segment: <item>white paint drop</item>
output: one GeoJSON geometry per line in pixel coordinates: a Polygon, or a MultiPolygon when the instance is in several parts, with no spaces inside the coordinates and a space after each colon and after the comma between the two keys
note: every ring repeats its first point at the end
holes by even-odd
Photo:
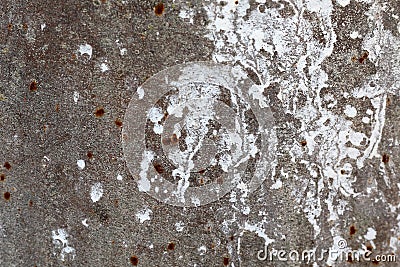
{"type": "Polygon", "coordinates": [[[374,240],[376,237],[377,231],[376,233],[375,229],[371,228],[369,228],[368,227],[367,232],[364,236],[367,240],[374,240]]]}
{"type": "Polygon", "coordinates": [[[75,103],[75,105],[78,101],[80,96],[79,92],[75,91],[74,91],[73,95],[73,99],[75,103]]]}
{"type": "Polygon", "coordinates": [[[184,226],[185,226],[183,222],[180,221],[180,222],[175,223],[176,231],[178,232],[182,232],[184,228],[184,226]]]}
{"type": "Polygon", "coordinates": [[[151,220],[150,215],[150,214],[154,213],[148,208],[146,208],[140,211],[136,214],[136,216],[139,220],[141,224],[142,223],[148,220],[151,220]]]}
{"type": "Polygon", "coordinates": [[[81,160],[77,160],[77,165],[80,170],[83,170],[85,167],[85,161],[80,159],[81,160]]]}
{"type": "Polygon", "coordinates": [[[118,174],[117,176],[117,180],[122,181],[123,179],[122,175],[118,174]]]}
{"type": "Polygon", "coordinates": [[[90,57],[88,58],[91,59],[93,51],[93,50],[92,46],[88,44],[83,44],[85,45],[80,45],[79,50],[79,51],[81,55],[81,56],[85,54],[86,54],[90,57]]]}
{"type": "Polygon", "coordinates": [[[42,32],[45,28],[46,27],[46,23],[42,23],[44,24],[41,24],[41,30],[42,32]]]}
{"type": "Polygon", "coordinates": [[[357,111],[355,107],[354,109],[354,107],[350,105],[346,105],[346,107],[344,111],[344,112],[348,117],[353,118],[357,115],[357,111]]]}
{"type": "Polygon", "coordinates": [[[104,191],[103,192],[103,187],[101,183],[99,182],[98,182],[93,185],[92,184],[90,195],[93,202],[95,202],[99,201],[102,196],[104,191]]]}
{"type": "Polygon", "coordinates": [[[90,226],[87,224],[87,219],[83,219],[85,220],[82,220],[82,224],[86,227],[90,226]]]}

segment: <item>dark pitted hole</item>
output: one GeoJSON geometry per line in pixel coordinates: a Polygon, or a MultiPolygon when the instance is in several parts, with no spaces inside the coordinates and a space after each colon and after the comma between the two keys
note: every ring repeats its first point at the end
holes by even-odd
{"type": "Polygon", "coordinates": [[[170,242],[167,247],[167,249],[171,251],[175,249],[176,244],[174,242],[170,242]]]}
{"type": "Polygon", "coordinates": [[[10,200],[11,195],[10,192],[5,192],[4,195],[5,200],[8,200],[6,201],[10,200]]]}
{"type": "Polygon", "coordinates": [[[137,266],[139,262],[138,257],[136,256],[131,256],[130,259],[130,261],[133,266],[137,266]]]}
{"type": "Polygon", "coordinates": [[[4,165],[4,167],[8,170],[12,169],[11,168],[11,164],[9,162],[5,162],[4,165]]]}

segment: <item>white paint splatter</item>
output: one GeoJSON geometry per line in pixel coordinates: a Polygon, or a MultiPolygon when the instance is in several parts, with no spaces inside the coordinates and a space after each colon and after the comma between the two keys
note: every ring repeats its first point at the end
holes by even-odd
{"type": "Polygon", "coordinates": [[[119,174],[117,176],[117,180],[122,181],[123,180],[123,176],[119,174]]]}
{"type": "Polygon", "coordinates": [[[92,46],[88,44],[83,44],[85,45],[80,45],[79,50],[79,51],[81,55],[81,56],[85,54],[86,54],[90,57],[88,58],[91,59],[93,51],[93,50],[92,46]]]}
{"type": "Polygon", "coordinates": [[[373,240],[377,238],[376,237],[377,231],[376,233],[375,229],[372,228],[368,228],[367,231],[368,232],[364,235],[365,239],[369,240],[373,240]]]}
{"type": "Polygon", "coordinates": [[[182,232],[185,226],[185,224],[181,221],[176,223],[175,222],[175,227],[177,232],[182,232]]]}
{"type": "Polygon", "coordinates": [[[98,182],[93,185],[92,185],[90,194],[91,198],[92,201],[95,202],[99,201],[102,196],[104,191],[103,192],[103,187],[101,183],[99,182],[98,182]]]}
{"type": "Polygon", "coordinates": [[[69,235],[65,229],[59,229],[56,231],[52,231],[53,244],[54,244],[56,249],[61,249],[59,256],[60,261],[65,261],[67,258],[72,260],[76,257],[76,252],[74,248],[69,245],[69,241],[67,240],[69,236],[69,235]]]}
{"type": "Polygon", "coordinates": [[[140,211],[136,214],[136,216],[139,220],[141,224],[142,223],[148,220],[151,220],[150,215],[151,214],[153,213],[151,209],[147,208],[144,209],[140,211]]]}

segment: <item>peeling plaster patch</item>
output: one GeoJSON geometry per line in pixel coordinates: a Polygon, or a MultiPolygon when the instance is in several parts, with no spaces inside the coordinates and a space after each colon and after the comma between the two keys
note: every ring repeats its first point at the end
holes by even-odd
{"type": "Polygon", "coordinates": [[[156,107],[152,107],[148,112],[148,117],[150,120],[150,121],[154,123],[154,125],[153,129],[156,134],[161,134],[163,131],[163,125],[161,124],[160,123],[164,115],[161,109],[161,108],[156,107]]]}
{"type": "Polygon", "coordinates": [[[136,216],[139,220],[141,224],[142,223],[148,220],[151,220],[150,215],[150,214],[154,213],[148,208],[146,208],[140,211],[136,214],[136,216]]]}
{"type": "Polygon", "coordinates": [[[77,101],[78,102],[80,96],[79,93],[80,92],[74,91],[73,95],[73,99],[76,105],[77,101]]]}
{"type": "Polygon", "coordinates": [[[337,0],[337,3],[343,7],[348,6],[346,5],[350,4],[350,0],[337,0]]]}
{"type": "Polygon", "coordinates": [[[265,242],[265,246],[267,246],[272,243],[276,241],[275,240],[268,237],[264,229],[260,226],[264,223],[259,223],[255,225],[250,224],[247,222],[246,221],[243,229],[248,231],[256,233],[259,237],[263,238],[265,242]]]}
{"type": "Polygon", "coordinates": [[[147,192],[150,190],[151,186],[150,181],[147,177],[147,174],[150,164],[152,161],[154,157],[153,153],[150,151],[145,151],[143,154],[143,158],[141,164],[141,168],[140,175],[139,173],[140,178],[138,181],[138,187],[139,191],[143,192],[147,192]]]}
{"type": "Polygon", "coordinates": [[[83,44],[85,45],[80,45],[79,50],[79,51],[81,55],[81,56],[85,54],[86,54],[90,57],[88,58],[91,59],[93,51],[93,50],[92,46],[88,44],[83,44]]]}
{"type": "Polygon", "coordinates": [[[69,259],[73,260],[75,258],[76,252],[74,248],[70,246],[68,240],[67,240],[69,236],[65,229],[59,229],[56,231],[52,231],[53,244],[54,244],[56,249],[61,249],[59,256],[60,261],[65,261],[67,256],[73,257],[69,259]]]}
{"type": "Polygon", "coordinates": [[[77,165],[80,170],[83,170],[85,167],[85,161],[83,160],[77,160],[77,165]]]}
{"type": "Polygon", "coordinates": [[[103,187],[101,183],[99,182],[98,182],[93,185],[92,184],[90,195],[93,202],[95,202],[99,201],[102,196],[104,191],[103,192],[103,187]]]}
{"type": "Polygon", "coordinates": [[[280,179],[276,181],[271,187],[271,189],[277,189],[282,188],[283,183],[282,182],[280,179]]]}

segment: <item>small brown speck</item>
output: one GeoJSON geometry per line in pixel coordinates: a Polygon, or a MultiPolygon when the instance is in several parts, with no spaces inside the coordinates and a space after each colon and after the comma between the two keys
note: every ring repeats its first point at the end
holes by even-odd
{"type": "Polygon", "coordinates": [[[300,142],[303,147],[307,145],[307,141],[305,140],[303,140],[300,142]]]}
{"type": "Polygon", "coordinates": [[[234,239],[234,235],[231,235],[230,238],[231,241],[235,240],[234,239]]]}
{"type": "Polygon", "coordinates": [[[120,119],[116,119],[115,122],[116,126],[121,127],[122,127],[123,124],[121,120],[120,119]]]}
{"type": "Polygon", "coordinates": [[[369,52],[364,52],[362,56],[358,59],[359,63],[363,63],[365,60],[366,59],[367,59],[369,54],[367,53],[369,52]]]}
{"type": "Polygon", "coordinates": [[[175,243],[174,242],[170,242],[167,247],[168,250],[174,250],[175,248],[175,243]]]}
{"type": "Polygon", "coordinates": [[[11,168],[11,164],[9,162],[5,162],[4,165],[4,167],[8,170],[12,169],[11,168]]]}
{"type": "Polygon", "coordinates": [[[0,177],[0,181],[5,181],[5,174],[1,174],[0,177]]]}
{"type": "Polygon", "coordinates": [[[238,3],[239,5],[239,1],[235,1],[236,6],[238,3]]]}
{"type": "Polygon", "coordinates": [[[373,247],[369,244],[366,246],[367,250],[372,251],[373,249],[373,247]]]}
{"type": "Polygon", "coordinates": [[[341,174],[344,175],[345,174],[345,170],[341,170],[341,174]]]}
{"type": "Polygon", "coordinates": [[[13,26],[10,22],[7,26],[8,31],[12,31],[13,26]]]}
{"type": "Polygon", "coordinates": [[[29,203],[28,203],[31,208],[33,205],[33,201],[31,200],[30,199],[29,203]]]}
{"type": "Polygon", "coordinates": [[[56,104],[55,111],[58,112],[59,112],[60,106],[59,104],[56,104]]]}
{"type": "Polygon", "coordinates": [[[384,153],[382,157],[382,161],[385,165],[386,164],[388,163],[390,158],[389,155],[385,154],[384,153]]]}
{"type": "Polygon", "coordinates": [[[133,266],[137,266],[139,261],[137,256],[131,256],[130,259],[130,261],[133,266]]]}
{"type": "Polygon", "coordinates": [[[158,3],[154,8],[154,11],[157,16],[161,16],[163,14],[164,10],[164,4],[162,2],[158,3]]]}
{"type": "Polygon", "coordinates": [[[38,89],[37,85],[38,85],[36,80],[33,80],[30,84],[29,88],[31,92],[32,91],[36,91],[38,89]]]}
{"type": "Polygon", "coordinates": [[[105,114],[105,110],[102,108],[98,108],[95,113],[94,113],[96,117],[101,117],[105,114]]]}
{"type": "Polygon", "coordinates": [[[162,138],[162,141],[163,145],[170,145],[171,143],[170,138],[162,138]]]}
{"type": "Polygon", "coordinates": [[[179,140],[176,134],[173,134],[171,137],[171,142],[174,144],[178,143],[179,140]]]}
{"type": "Polygon", "coordinates": [[[354,235],[356,233],[356,229],[354,225],[351,225],[350,228],[350,235],[354,235]]]}
{"type": "Polygon", "coordinates": [[[5,192],[4,195],[4,197],[6,201],[10,200],[11,195],[10,192],[5,192]]]}
{"type": "Polygon", "coordinates": [[[87,156],[90,160],[93,156],[93,153],[90,151],[87,152],[87,156]]]}
{"type": "Polygon", "coordinates": [[[223,264],[226,266],[228,266],[229,262],[229,258],[228,257],[224,257],[223,260],[223,264]]]}
{"type": "Polygon", "coordinates": [[[379,261],[378,261],[375,259],[374,258],[371,262],[373,263],[371,264],[378,265],[379,265],[379,261]]]}

